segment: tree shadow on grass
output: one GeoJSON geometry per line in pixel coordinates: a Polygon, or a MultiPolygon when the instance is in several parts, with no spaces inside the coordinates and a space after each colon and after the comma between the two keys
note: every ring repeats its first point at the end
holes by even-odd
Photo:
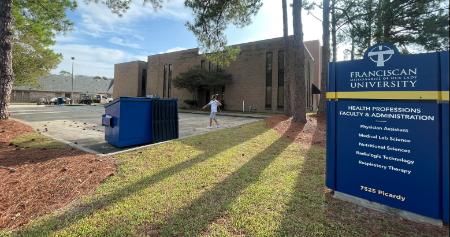
{"type": "MultiPolygon", "coordinates": [[[[263,133],[269,129],[256,130],[252,133],[239,133],[239,128],[224,129],[222,133],[210,133],[180,141],[186,144],[200,147],[204,152],[192,158],[164,169],[150,176],[145,177],[109,193],[92,199],[90,201],[78,204],[58,214],[49,217],[37,223],[15,233],[20,236],[44,236],[56,231],[61,230],[68,227],[74,223],[85,218],[102,209],[109,207],[122,200],[169,177],[185,170],[207,160],[225,150],[238,145],[263,133]],[[206,136],[212,140],[218,140],[223,139],[224,134],[226,136],[235,136],[232,142],[215,146],[211,146],[209,143],[204,144],[200,141],[206,136]]],[[[249,126],[256,126],[254,125],[246,125],[249,126]]]]}
{"type": "MultiPolygon", "coordinates": [[[[376,211],[333,198],[331,192],[325,188],[325,147],[313,146],[305,153],[304,161],[302,168],[299,172],[293,192],[293,195],[287,207],[283,218],[277,232],[278,236],[419,236],[448,236],[448,228],[443,228],[425,224],[417,223],[402,219],[396,216],[376,211]]],[[[318,136],[324,136],[317,131],[314,135],[313,140],[321,140],[318,136]]]]}
{"type": "Polygon", "coordinates": [[[282,137],[275,141],[262,151],[248,161],[241,167],[211,189],[195,200],[188,206],[181,209],[170,217],[167,222],[161,225],[159,229],[159,234],[166,236],[188,236],[199,235],[215,220],[226,214],[227,210],[230,206],[244,190],[252,184],[258,181],[262,173],[293,141],[282,137]]]}

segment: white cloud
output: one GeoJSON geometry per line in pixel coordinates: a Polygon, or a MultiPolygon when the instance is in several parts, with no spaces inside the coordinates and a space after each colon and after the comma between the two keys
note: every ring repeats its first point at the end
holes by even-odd
{"type": "Polygon", "coordinates": [[[60,34],[55,37],[55,41],[58,43],[72,43],[80,40],[72,34],[68,33],[70,34],[60,34]]]}
{"type": "Polygon", "coordinates": [[[111,37],[109,41],[110,43],[125,47],[137,49],[138,49],[142,48],[136,43],[132,43],[125,40],[121,38],[117,37],[111,37]]]}
{"type": "Polygon", "coordinates": [[[114,64],[130,61],[139,60],[146,60],[146,56],[142,55],[134,55],[121,50],[90,45],[72,44],[55,45],[53,48],[56,52],[62,53],[63,59],[56,69],[52,70],[52,73],[58,73],[62,70],[71,71],[72,62],[70,58],[75,56],[74,73],[80,75],[102,76],[113,77],[114,71],[114,64]]]}
{"type": "Polygon", "coordinates": [[[132,25],[140,21],[150,20],[158,18],[161,18],[173,20],[178,20],[182,23],[191,18],[191,13],[190,9],[186,8],[183,0],[170,0],[164,4],[163,8],[156,10],[149,4],[143,4],[142,1],[132,1],[129,9],[122,16],[112,13],[108,7],[103,4],[97,4],[93,3],[87,4],[81,1],[77,10],[80,12],[82,21],[81,24],[84,29],[86,34],[97,37],[105,33],[132,33],[132,25]]]}
{"type": "Polygon", "coordinates": [[[161,54],[174,52],[179,51],[186,50],[186,48],[180,47],[173,47],[175,48],[170,48],[164,51],[159,52],[158,54],[161,54]]]}
{"type": "MultiPolygon", "coordinates": [[[[88,4],[80,0],[77,11],[81,19],[77,24],[72,32],[68,35],[57,37],[57,44],[52,48],[57,52],[63,54],[64,58],[58,67],[51,72],[58,73],[62,70],[70,71],[72,63],[70,57],[75,57],[75,74],[92,75],[98,75],[112,77],[114,72],[114,64],[129,61],[138,60],[147,61],[147,55],[141,51],[136,54],[123,50],[114,49],[103,46],[96,46],[91,43],[84,45],[79,42],[89,42],[87,36],[95,37],[113,44],[133,49],[141,49],[140,45],[135,41],[143,41],[146,39],[140,35],[136,27],[139,23],[161,18],[178,21],[182,24],[192,17],[190,10],[184,7],[184,0],[170,0],[165,3],[163,8],[156,11],[148,4],[142,6],[142,1],[132,1],[130,9],[121,17],[111,12],[105,5],[92,3],[88,4]],[[124,34],[131,37],[124,38],[124,34]]],[[[165,51],[170,52],[185,49],[177,47],[165,51]]]]}
{"type": "Polygon", "coordinates": [[[147,62],[148,56],[149,55],[133,55],[131,61],[136,60],[144,61],[147,62]]]}
{"type": "Polygon", "coordinates": [[[136,39],[141,40],[139,41],[143,41],[145,38],[143,36],[136,34],[132,34],[134,35],[130,35],[136,39]]]}

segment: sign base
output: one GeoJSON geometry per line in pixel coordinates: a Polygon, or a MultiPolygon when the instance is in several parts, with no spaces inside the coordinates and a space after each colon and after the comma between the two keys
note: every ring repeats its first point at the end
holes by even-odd
{"type": "Polygon", "coordinates": [[[375,202],[370,201],[351,195],[336,191],[334,191],[333,197],[340,200],[350,202],[358,205],[363,207],[378,211],[391,214],[396,215],[408,220],[421,223],[425,223],[434,225],[439,226],[443,226],[442,220],[432,218],[399,209],[391,207],[375,202]]]}

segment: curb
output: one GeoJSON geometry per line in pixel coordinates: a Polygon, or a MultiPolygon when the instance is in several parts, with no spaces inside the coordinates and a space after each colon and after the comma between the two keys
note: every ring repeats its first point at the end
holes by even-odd
{"type": "MultiPolygon", "coordinates": [[[[271,117],[273,115],[261,115],[257,114],[253,115],[249,114],[238,114],[218,112],[217,115],[220,116],[238,117],[251,118],[259,119],[263,119],[271,117]]],[[[196,111],[191,111],[179,110],[179,113],[183,113],[198,114],[202,114],[209,115],[209,113],[208,112],[196,111]]]]}

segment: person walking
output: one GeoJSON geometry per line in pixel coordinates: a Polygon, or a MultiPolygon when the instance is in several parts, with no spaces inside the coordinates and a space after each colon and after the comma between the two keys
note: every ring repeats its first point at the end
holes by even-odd
{"type": "Polygon", "coordinates": [[[218,107],[222,105],[217,99],[217,95],[213,95],[210,102],[204,106],[203,107],[202,109],[206,109],[209,105],[211,109],[210,115],[209,126],[206,128],[212,128],[212,125],[213,119],[216,124],[216,127],[219,128],[220,128],[220,125],[217,120],[216,116],[218,109],[218,107]]]}

